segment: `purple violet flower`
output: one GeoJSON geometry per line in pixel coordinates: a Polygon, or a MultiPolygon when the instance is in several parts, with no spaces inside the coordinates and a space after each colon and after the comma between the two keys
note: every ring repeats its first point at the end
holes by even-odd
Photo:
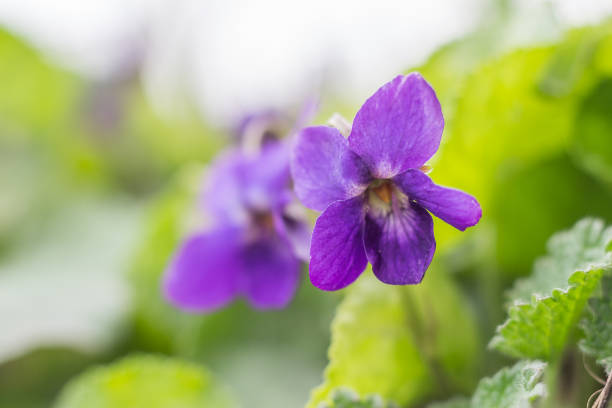
{"type": "Polygon", "coordinates": [[[307,127],[299,133],[292,152],[291,167],[297,197],[308,207],[322,212],[315,224],[310,251],[310,279],[315,286],[324,290],[338,290],[355,281],[370,261],[375,275],[384,283],[401,285],[420,283],[435,253],[435,243],[431,213],[460,230],[477,224],[481,216],[481,208],[475,198],[461,191],[436,185],[424,172],[427,168],[425,164],[439,148],[444,122],[440,105],[433,89],[417,72],[405,76],[399,76],[383,86],[365,102],[355,117],[350,134],[344,135],[336,128],[325,126],[307,127]]]}
{"type": "Polygon", "coordinates": [[[252,306],[259,309],[282,308],[292,299],[298,284],[300,272],[300,258],[307,258],[310,239],[310,230],[292,202],[292,194],[289,188],[290,180],[287,145],[282,143],[275,143],[262,147],[259,153],[249,155],[239,149],[232,150],[223,155],[212,165],[202,197],[202,204],[216,224],[212,229],[189,236],[177,250],[166,271],[163,287],[166,298],[177,307],[194,312],[210,311],[224,306],[238,296],[245,296],[252,306]]]}

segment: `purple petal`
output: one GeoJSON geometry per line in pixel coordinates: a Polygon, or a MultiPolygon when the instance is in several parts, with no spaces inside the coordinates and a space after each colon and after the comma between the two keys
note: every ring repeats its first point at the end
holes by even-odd
{"type": "Polygon", "coordinates": [[[169,302],[182,309],[196,312],[209,311],[223,306],[228,303],[238,294],[240,278],[239,249],[240,231],[235,229],[225,229],[191,236],[178,249],[165,273],[163,287],[164,295],[169,302]]]}
{"type": "Polygon", "coordinates": [[[367,260],[364,249],[363,240],[364,218],[364,200],[362,195],[348,200],[335,202],[328,207],[317,220],[314,228],[311,246],[310,278],[313,285],[323,290],[338,290],[352,283],[363,271],[367,264],[367,260]]]}
{"type": "Polygon", "coordinates": [[[256,241],[245,247],[241,254],[241,258],[244,263],[243,268],[243,278],[244,286],[243,290],[253,307],[260,309],[281,308],[286,306],[293,297],[299,282],[300,262],[293,254],[288,244],[278,239],[269,238],[256,241]]]}
{"type": "Polygon", "coordinates": [[[354,119],[352,131],[348,139],[350,148],[364,160],[376,178],[390,178],[411,168],[420,168],[438,149],[444,125],[444,121],[440,105],[433,89],[418,73],[412,73],[406,76],[399,76],[383,86],[365,102],[354,119]]]}
{"type": "Polygon", "coordinates": [[[250,155],[237,150],[231,150],[224,153],[211,165],[201,197],[202,206],[220,223],[244,224],[248,219],[249,211],[267,211],[284,206],[291,198],[289,187],[290,176],[289,167],[289,147],[282,143],[275,143],[266,146],[258,153],[250,155]]]}
{"type": "Polygon", "coordinates": [[[287,206],[282,214],[276,213],[274,215],[275,227],[278,234],[289,243],[295,256],[299,259],[306,262],[309,260],[310,246],[312,235],[312,228],[307,221],[306,216],[303,212],[303,208],[296,203],[296,206],[291,204],[287,206]]]}
{"type": "Polygon", "coordinates": [[[247,156],[244,160],[240,169],[240,184],[245,205],[251,209],[264,211],[284,206],[291,198],[289,187],[290,178],[289,163],[289,145],[280,142],[264,146],[260,152],[253,156],[247,156]]]}
{"type": "Polygon", "coordinates": [[[418,170],[410,170],[395,177],[393,180],[399,188],[413,200],[415,200],[422,206],[447,223],[462,231],[469,227],[476,225],[481,218],[482,210],[477,200],[472,196],[459,190],[436,185],[428,176],[418,170]]]}
{"type": "Polygon", "coordinates": [[[365,165],[358,156],[349,149],[347,140],[334,128],[326,126],[317,126],[303,129],[298,135],[292,152],[291,167],[295,191],[299,199],[308,207],[315,210],[322,211],[331,203],[357,196],[363,192],[371,178],[365,165]]]}
{"type": "Polygon", "coordinates": [[[433,231],[433,220],[427,211],[415,203],[406,201],[405,205],[400,207],[394,205],[394,210],[387,212],[370,211],[366,217],[364,239],[366,253],[375,275],[384,283],[400,285],[420,283],[433,257],[436,247],[433,231]]]}
{"type": "Polygon", "coordinates": [[[215,219],[219,224],[234,223],[244,223],[248,218],[247,210],[244,204],[240,173],[242,164],[244,160],[243,154],[237,150],[229,150],[220,154],[216,160],[211,164],[205,176],[204,185],[200,197],[201,207],[215,219]]]}
{"type": "Polygon", "coordinates": [[[242,117],[237,126],[234,132],[237,140],[244,150],[254,152],[258,151],[261,147],[267,144],[276,142],[286,134],[290,126],[290,118],[278,110],[270,109],[254,112],[242,117]]]}

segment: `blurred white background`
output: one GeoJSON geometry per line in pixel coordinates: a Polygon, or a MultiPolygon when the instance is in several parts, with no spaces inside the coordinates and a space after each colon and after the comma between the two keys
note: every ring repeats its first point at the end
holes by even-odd
{"type": "MultiPolygon", "coordinates": [[[[482,11],[498,5],[500,1],[468,0],[395,1],[313,0],[306,2],[275,0],[248,1],[144,0],[59,0],[51,2],[19,0],[1,0],[0,5],[0,23],[25,36],[54,59],[88,76],[104,79],[126,63],[127,55],[144,55],[143,80],[156,107],[167,113],[181,105],[176,102],[185,96],[195,99],[205,114],[214,121],[226,122],[246,111],[263,107],[295,104],[324,87],[327,92],[340,92],[348,98],[361,100],[381,84],[399,72],[422,61],[436,47],[474,29],[483,20],[482,11]]],[[[525,17],[549,9],[560,27],[596,22],[612,10],[612,2],[608,0],[515,0],[525,17]]]]}

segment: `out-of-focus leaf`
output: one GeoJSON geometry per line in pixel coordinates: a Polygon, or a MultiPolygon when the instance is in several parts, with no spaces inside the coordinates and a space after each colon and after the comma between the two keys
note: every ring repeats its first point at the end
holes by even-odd
{"type": "Polygon", "coordinates": [[[585,76],[586,71],[592,64],[595,52],[602,39],[607,33],[607,26],[588,27],[569,31],[564,40],[556,49],[550,61],[542,72],[542,76],[538,84],[540,90],[545,94],[555,97],[565,95],[574,91],[581,81],[589,81],[590,74],[585,76]]]}
{"type": "Polygon", "coordinates": [[[0,320],[3,326],[0,338],[0,360],[18,355],[32,348],[45,345],[58,346],[69,346],[86,351],[98,351],[109,344],[120,332],[119,327],[127,311],[129,297],[121,273],[134,240],[138,222],[137,206],[127,201],[97,202],[92,199],[73,203],[45,223],[39,223],[36,230],[30,232],[28,242],[0,264],[0,320]]]}
{"type": "Polygon", "coordinates": [[[541,380],[546,364],[539,361],[521,361],[512,367],[502,369],[492,377],[483,379],[478,385],[471,400],[456,399],[443,403],[436,403],[428,406],[428,408],[525,408],[532,407],[534,401],[546,395],[546,389],[541,380]]]}
{"type": "Polygon", "coordinates": [[[612,238],[612,228],[605,229],[602,220],[586,219],[577,223],[572,230],[560,233],[552,237],[548,245],[549,255],[537,261],[531,277],[518,282],[511,293],[514,303],[509,309],[509,317],[504,324],[498,327],[497,333],[489,345],[507,354],[516,357],[551,359],[557,357],[563,350],[576,322],[582,314],[584,306],[601,279],[605,267],[611,263],[606,248],[612,238]]]}
{"type": "Polygon", "coordinates": [[[412,287],[395,287],[382,284],[369,274],[363,276],[349,290],[346,297],[338,309],[332,325],[332,341],[329,351],[329,364],[326,370],[324,383],[313,391],[308,407],[316,407],[320,402],[329,401],[336,389],[346,387],[356,391],[360,395],[377,394],[387,400],[402,405],[413,403],[443,388],[447,391],[468,389],[475,381],[475,369],[478,364],[478,345],[477,330],[472,312],[447,276],[437,268],[431,267],[423,284],[412,287]]]}
{"type": "Polygon", "coordinates": [[[140,408],[201,408],[205,407],[228,408],[236,406],[226,389],[219,384],[208,371],[199,366],[171,358],[146,355],[129,357],[108,366],[91,369],[68,384],[63,391],[55,405],[56,408],[117,408],[121,407],[140,408]]]}
{"type": "Polygon", "coordinates": [[[155,350],[172,351],[172,338],[176,335],[181,319],[181,313],[166,302],[161,295],[161,283],[162,275],[173,251],[179,243],[181,238],[189,228],[194,228],[201,222],[195,217],[187,217],[194,212],[196,192],[204,169],[198,166],[189,166],[178,173],[175,178],[154,202],[148,213],[141,245],[136,251],[128,275],[134,301],[134,316],[137,336],[141,347],[155,350]]]}
{"type": "Polygon", "coordinates": [[[0,364],[0,408],[41,408],[48,407],[50,402],[55,398],[66,382],[99,360],[100,355],[95,356],[65,347],[42,347],[27,353],[19,357],[0,364]]]}
{"type": "Polygon", "coordinates": [[[355,393],[347,389],[340,389],[335,392],[331,403],[322,403],[319,408],[396,408],[396,405],[390,403],[386,404],[381,397],[377,395],[372,395],[362,399],[355,393]]]}
{"type": "MultiPolygon", "coordinates": [[[[494,197],[487,214],[496,224],[494,245],[496,249],[496,258],[505,275],[512,276],[523,276],[529,273],[533,260],[546,250],[546,243],[549,237],[556,232],[568,228],[578,220],[586,216],[594,216],[612,220],[612,191],[576,166],[566,154],[546,159],[532,165],[507,170],[498,179],[493,188],[494,197]]],[[[525,300],[530,299],[530,293],[525,293],[525,300]]]]}
{"type": "MultiPolygon", "coordinates": [[[[583,97],[598,80],[599,74],[590,69],[592,51],[581,52],[582,47],[574,44],[590,44],[589,39],[598,28],[571,31],[565,39],[555,46],[541,46],[513,51],[502,56],[491,58],[473,68],[468,66],[470,74],[459,76],[461,85],[456,95],[446,99],[443,79],[453,80],[452,75],[443,76],[438,73],[441,69],[433,57],[433,80],[441,83],[441,99],[453,113],[449,116],[440,152],[434,159],[432,177],[437,183],[462,189],[477,197],[483,208],[483,221],[491,220],[489,208],[496,192],[492,187],[507,170],[526,168],[542,159],[561,155],[571,144],[575,114],[583,97]],[[542,92],[540,84],[543,78],[559,78],[560,72],[567,69],[571,74],[566,90],[554,96],[542,92]],[[580,69],[567,68],[561,61],[579,59],[576,53],[585,55],[580,69]]],[[[442,246],[450,239],[455,239],[460,235],[453,229],[439,222],[437,240],[442,246]]],[[[590,45],[585,47],[592,50],[590,45]]]]}
{"type": "Polygon", "coordinates": [[[456,397],[450,400],[442,402],[435,402],[427,406],[427,408],[471,408],[471,402],[469,399],[462,397],[456,397]]]}
{"type": "Polygon", "coordinates": [[[612,79],[606,79],[600,83],[585,99],[581,106],[576,119],[573,135],[574,151],[579,163],[587,170],[597,177],[608,183],[612,184],[612,115],[610,114],[612,105],[612,79]]]}
{"type": "Polygon", "coordinates": [[[597,296],[589,300],[590,311],[589,315],[582,323],[582,327],[586,336],[579,344],[581,349],[586,353],[596,358],[598,363],[604,366],[609,374],[612,370],[612,269],[609,269],[602,280],[601,293],[597,296]]]}

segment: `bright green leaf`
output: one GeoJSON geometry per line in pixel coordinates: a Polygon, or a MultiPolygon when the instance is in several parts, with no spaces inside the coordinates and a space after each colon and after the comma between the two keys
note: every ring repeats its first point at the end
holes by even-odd
{"type": "Polygon", "coordinates": [[[586,336],[579,344],[581,349],[586,353],[596,358],[598,363],[604,366],[607,372],[612,372],[612,275],[608,271],[606,277],[602,279],[601,292],[599,296],[593,298],[589,300],[590,311],[589,315],[582,323],[582,327],[586,336]]]}
{"type": "Polygon", "coordinates": [[[93,369],[71,381],[63,390],[54,408],[169,408],[228,408],[236,406],[223,387],[219,385],[209,372],[199,366],[172,358],[144,355],[129,357],[110,365],[93,369]]]}
{"type": "Polygon", "coordinates": [[[478,345],[477,330],[472,312],[466,305],[463,298],[444,272],[433,266],[423,283],[417,286],[399,287],[382,284],[369,274],[363,276],[350,289],[337,311],[332,327],[332,340],[329,352],[330,362],[325,372],[325,383],[313,391],[308,407],[316,408],[321,403],[330,399],[336,389],[346,387],[356,391],[361,396],[376,394],[387,400],[402,405],[413,403],[437,391],[442,387],[447,390],[465,390],[473,386],[478,357],[478,345]]]}
{"type": "Polygon", "coordinates": [[[509,317],[504,324],[498,327],[496,335],[489,345],[511,356],[517,357],[551,359],[562,352],[587,301],[600,281],[605,265],[609,260],[606,248],[612,237],[612,228],[605,229],[602,220],[586,219],[577,223],[572,230],[560,233],[552,237],[549,242],[549,255],[536,261],[533,275],[529,278],[519,281],[511,293],[514,303],[509,309],[509,317]],[[530,302],[527,296],[531,296],[530,302]]]}
{"type": "Polygon", "coordinates": [[[535,400],[546,395],[546,389],[541,380],[546,364],[539,361],[521,361],[512,367],[502,369],[492,377],[483,379],[478,385],[471,401],[459,398],[443,403],[430,404],[427,408],[530,408],[535,400]]]}
{"type": "Polygon", "coordinates": [[[393,403],[385,403],[381,397],[377,395],[372,395],[362,399],[355,393],[347,389],[339,389],[334,394],[332,403],[328,404],[321,404],[320,408],[397,408],[393,403]]]}

